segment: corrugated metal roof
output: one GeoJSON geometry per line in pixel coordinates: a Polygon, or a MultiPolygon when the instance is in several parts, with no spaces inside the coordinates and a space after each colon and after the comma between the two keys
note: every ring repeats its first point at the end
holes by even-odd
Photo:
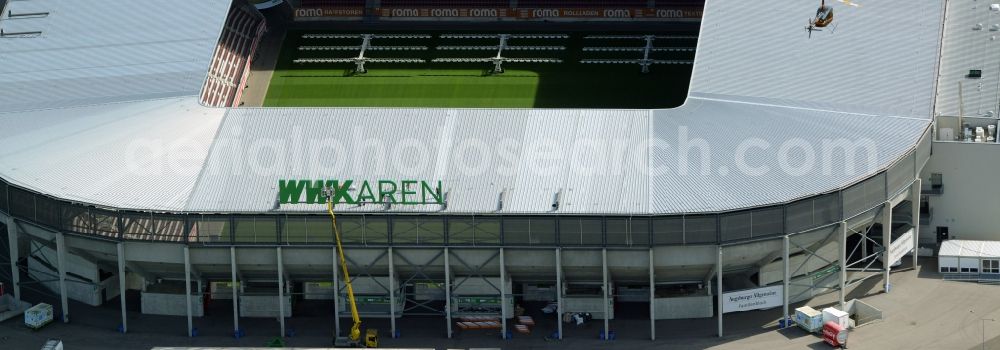
{"type": "MultiPolygon", "coordinates": [[[[934,82],[942,5],[899,0],[867,4],[858,10],[837,5],[837,29],[807,35],[800,20],[815,13],[815,5],[790,5],[777,1],[761,3],[708,1],[689,100],[683,107],[669,110],[389,109],[292,108],[288,109],[209,109],[196,105],[196,97],[1,114],[0,175],[16,183],[55,196],[116,207],[173,210],[255,212],[277,210],[318,210],[307,205],[276,206],[278,178],[390,180],[441,180],[448,195],[448,213],[552,213],[557,193],[562,193],[558,213],[635,214],[720,211],[785,202],[836,189],[877,173],[914,146],[929,124],[934,82]],[[129,145],[149,140],[165,142],[178,138],[192,142],[187,173],[164,167],[150,174],[128,170],[129,145]],[[840,141],[868,141],[876,160],[871,167],[856,158],[853,171],[844,156],[823,164],[823,144],[840,141]],[[689,175],[677,174],[685,140],[703,139],[711,158],[707,174],[701,174],[699,159],[688,160],[689,175]],[[781,154],[787,153],[790,168],[808,160],[805,153],[785,150],[781,145],[812,149],[817,157],[814,169],[797,175],[782,172],[781,154]],[[742,166],[768,166],[772,171],[760,176],[739,171],[742,166]],[[742,147],[749,152],[743,165],[734,156],[742,147]],[[503,208],[499,207],[500,193],[505,193],[503,208]]],[[[179,13],[197,13],[192,19],[177,19],[195,34],[215,27],[210,46],[192,45],[184,57],[205,55],[205,64],[194,73],[199,86],[226,10],[193,1],[175,5],[179,13]],[[207,5],[211,11],[191,11],[207,5]]],[[[81,78],[87,84],[139,83],[147,74],[162,74],[158,64],[140,64],[131,69],[114,60],[116,65],[81,78]]],[[[107,93],[63,90],[46,101],[46,108],[112,99],[145,98],[117,88],[107,93]]],[[[43,98],[0,86],[0,100],[26,98],[27,104],[3,106],[8,111],[39,107],[43,98]]],[[[84,68],[63,61],[77,49],[64,43],[53,56],[71,72],[84,68]]],[[[441,206],[392,206],[392,212],[439,212],[441,206]]],[[[150,33],[127,46],[157,45],[170,30],[156,35],[150,33]]],[[[61,78],[47,73],[26,73],[28,91],[34,82],[61,78]]],[[[144,13],[145,7],[128,4],[114,21],[131,22],[124,14],[144,13]]],[[[157,154],[134,162],[139,165],[164,164],[167,155],[157,154]]],[[[137,92],[149,95],[182,80],[164,79],[170,82],[137,92]]],[[[337,210],[382,212],[381,207],[370,206],[337,210]]],[[[179,71],[167,69],[172,78],[179,71]]]]}
{"type": "Polygon", "coordinates": [[[990,6],[998,1],[948,1],[948,6],[941,54],[936,113],[954,116],[959,115],[959,84],[962,84],[962,100],[964,100],[964,112],[966,116],[980,116],[992,111],[996,117],[1000,100],[1000,31],[994,30],[994,26],[1000,30],[1000,11],[991,11],[990,6]],[[982,78],[969,78],[970,70],[982,70],[982,78]]]}
{"type": "Polygon", "coordinates": [[[933,100],[935,71],[939,51],[943,1],[868,1],[856,8],[832,1],[826,2],[835,12],[833,23],[822,31],[809,34],[805,29],[808,19],[814,17],[819,1],[795,1],[772,0],[743,2],[723,1],[707,1],[695,62],[691,92],[783,101],[783,105],[804,105],[808,107],[835,106],[838,111],[909,116],[930,119],[933,100]]]}
{"type": "Polygon", "coordinates": [[[877,116],[690,98],[685,106],[676,109],[655,111],[650,130],[654,137],[672,146],[651,154],[650,168],[668,170],[650,175],[650,210],[656,213],[722,211],[785,202],[830,191],[864,179],[881,170],[906,153],[918,140],[927,126],[926,120],[877,116]],[[853,161],[827,145],[842,144],[858,145],[853,161]],[[703,163],[700,143],[708,146],[708,161],[703,163]],[[868,154],[874,156],[875,162],[868,163],[868,154]]]}
{"type": "MultiPolygon", "coordinates": [[[[643,213],[647,211],[648,195],[646,189],[645,152],[637,149],[622,149],[626,155],[639,161],[637,166],[622,167],[617,175],[605,173],[614,169],[599,163],[613,157],[611,144],[640,145],[648,136],[648,110],[551,110],[514,109],[496,110],[455,109],[291,109],[247,108],[229,110],[198,186],[187,209],[197,211],[265,211],[275,209],[278,179],[346,179],[365,180],[396,179],[441,180],[448,199],[448,212],[549,213],[557,193],[563,191],[559,213],[643,213]],[[544,153],[550,151],[564,155],[547,160],[544,153]],[[500,194],[506,190],[503,207],[499,206],[500,194]],[[594,144],[576,145],[582,139],[594,144]]],[[[395,206],[392,211],[440,211],[439,205],[395,206]]],[[[381,206],[368,205],[354,208],[337,208],[342,211],[379,211],[381,206]]],[[[281,210],[318,210],[320,206],[286,205],[281,210]]]]}
{"type": "Polygon", "coordinates": [[[986,241],[964,240],[947,240],[942,242],[938,255],[940,256],[959,257],[1000,257],[1000,241],[986,241]]]}
{"type": "Polygon", "coordinates": [[[181,98],[89,106],[69,109],[52,109],[0,114],[0,171],[5,179],[17,185],[61,198],[111,207],[162,210],[181,210],[191,192],[225,110],[202,108],[193,98],[181,98]]]}
{"type": "Polygon", "coordinates": [[[84,105],[133,100],[144,100],[197,94],[200,90],[231,0],[176,0],[166,4],[141,1],[99,0],[85,1],[54,0],[50,1],[8,1],[7,11],[0,16],[0,26],[6,33],[40,31],[41,35],[36,37],[0,39],[0,101],[3,111],[11,111],[84,105]],[[47,17],[17,17],[16,14],[47,12],[47,17]]]}

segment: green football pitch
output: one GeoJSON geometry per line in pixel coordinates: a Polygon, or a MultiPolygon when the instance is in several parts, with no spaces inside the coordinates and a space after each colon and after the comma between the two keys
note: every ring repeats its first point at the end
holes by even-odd
{"type": "MultiPolygon", "coordinates": [[[[354,63],[293,63],[296,58],[345,58],[357,55],[357,51],[300,51],[299,46],[359,46],[362,39],[303,39],[302,34],[334,33],[319,31],[288,31],[263,105],[274,107],[420,107],[511,108],[669,108],[683,104],[690,79],[691,65],[654,65],[649,73],[642,73],[639,65],[582,64],[578,61],[583,58],[617,59],[636,59],[642,57],[642,52],[583,52],[583,46],[609,47],[614,46],[640,47],[645,45],[644,40],[605,40],[583,39],[585,35],[606,33],[570,33],[570,39],[512,39],[507,45],[566,46],[564,51],[507,51],[504,56],[530,58],[559,58],[563,63],[507,63],[503,74],[491,74],[492,63],[430,63],[433,58],[456,57],[487,57],[495,55],[495,51],[459,51],[434,49],[440,45],[463,46],[467,45],[496,46],[499,39],[442,39],[437,35],[445,32],[407,32],[407,34],[432,34],[432,39],[373,39],[372,46],[427,46],[427,51],[368,51],[365,56],[383,58],[423,58],[429,63],[368,63],[366,74],[353,74],[354,63]]],[[[658,40],[655,46],[694,47],[695,40],[658,40]]],[[[653,59],[691,59],[694,53],[657,52],[653,59]]],[[[613,33],[618,34],[650,34],[646,33],[613,33]]],[[[446,33],[464,33],[459,30],[446,33]]]]}

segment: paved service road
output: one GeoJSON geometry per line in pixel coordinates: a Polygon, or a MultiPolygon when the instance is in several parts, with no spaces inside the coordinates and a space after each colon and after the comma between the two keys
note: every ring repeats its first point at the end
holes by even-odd
{"type": "MultiPolygon", "coordinates": [[[[554,322],[540,322],[531,336],[516,335],[513,340],[501,341],[490,333],[456,333],[456,339],[444,339],[444,319],[439,317],[407,317],[397,321],[402,337],[394,340],[389,337],[387,320],[369,319],[366,324],[382,329],[382,345],[386,347],[453,348],[485,347],[515,349],[689,349],[829,349],[819,337],[795,328],[778,331],[774,325],[782,311],[773,310],[726,314],[727,336],[721,339],[714,336],[716,319],[658,321],[658,341],[648,341],[649,322],[631,312],[635,317],[611,321],[619,340],[609,343],[597,339],[600,323],[582,327],[566,326],[564,342],[545,341],[546,327],[554,327],[554,322]]],[[[936,271],[935,260],[927,259],[918,271],[901,271],[892,275],[892,293],[881,294],[881,281],[873,277],[850,293],[850,297],[863,297],[864,301],[883,310],[884,321],[858,328],[849,335],[849,349],[978,349],[983,338],[981,318],[994,318],[996,322],[987,321],[986,338],[992,348],[1000,350],[1000,286],[942,281],[936,271]]],[[[247,330],[247,337],[237,340],[229,336],[232,325],[230,304],[218,299],[206,310],[208,316],[195,320],[201,336],[188,339],[184,334],[184,317],[140,315],[136,300],[128,300],[130,334],[124,335],[114,332],[120,320],[116,301],[109,301],[106,306],[94,308],[75,303],[71,305],[73,324],[54,323],[37,332],[32,332],[22,326],[19,317],[0,324],[0,349],[37,349],[49,338],[62,339],[69,349],[107,349],[111,348],[148,349],[158,346],[183,347],[189,346],[260,347],[277,334],[277,320],[241,318],[241,327],[247,330]]],[[[296,329],[297,336],[285,339],[288,346],[311,347],[330,347],[332,320],[321,312],[310,313],[303,304],[298,304],[296,317],[287,320],[290,328],[296,329]]],[[[838,294],[832,293],[813,300],[808,304],[817,307],[834,302],[838,294]]],[[[32,300],[45,300],[52,296],[34,296],[32,300]]]]}

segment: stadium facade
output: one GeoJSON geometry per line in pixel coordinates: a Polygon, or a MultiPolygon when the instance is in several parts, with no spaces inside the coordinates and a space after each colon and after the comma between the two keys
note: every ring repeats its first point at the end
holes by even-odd
{"type": "Polygon", "coordinates": [[[442,335],[453,336],[453,318],[479,314],[509,316],[514,303],[553,300],[565,312],[591,312],[613,330],[615,302],[649,303],[651,338],[658,319],[718,317],[721,336],[725,312],[780,306],[829,292],[843,293],[867,278],[887,278],[891,268],[873,258],[896,261],[919,246],[920,173],[930,156],[930,134],[944,15],[941,2],[880,1],[838,13],[836,30],[809,34],[801,29],[816,5],[789,6],[786,2],[706,2],[688,99],[682,107],[664,110],[533,109],[291,108],[224,107],[237,101],[255,44],[266,25],[260,15],[222,1],[184,0],[159,9],[155,17],[139,2],[10,1],[0,27],[23,37],[0,39],[0,214],[7,232],[14,294],[20,299],[21,269],[59,294],[62,320],[70,322],[69,298],[98,305],[125,289],[143,289],[143,310],[162,313],[177,294],[190,332],[207,298],[233,299],[233,328],[238,331],[240,318],[281,314],[294,318],[290,298],[333,299],[337,278],[329,220],[312,184],[334,184],[346,199],[335,207],[347,247],[345,253],[370,303],[362,305],[366,317],[388,317],[394,335],[396,318],[428,314],[441,315],[442,335]],[[780,291],[782,297],[756,306],[729,303],[724,297],[763,288],[780,291]],[[301,200],[291,200],[295,180],[301,200]],[[20,13],[46,14],[12,19],[20,13]]]}

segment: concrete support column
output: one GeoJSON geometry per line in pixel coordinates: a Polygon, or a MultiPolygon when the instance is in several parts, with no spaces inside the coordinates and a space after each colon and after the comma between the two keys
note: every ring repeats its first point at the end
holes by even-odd
{"type": "Polygon", "coordinates": [[[21,300],[20,273],[17,263],[19,259],[18,240],[18,232],[13,217],[8,217],[6,223],[8,239],[11,276],[12,285],[11,289],[14,295],[14,299],[21,300]]]}
{"type": "Polygon", "coordinates": [[[56,233],[57,256],[59,284],[63,323],[68,323],[70,319],[66,281],[66,246],[63,232],[56,233]]]}
{"type": "Polygon", "coordinates": [[[786,327],[788,326],[787,321],[789,318],[790,280],[790,265],[789,261],[790,257],[790,236],[785,235],[783,239],[783,256],[782,254],[783,262],[783,319],[786,327]]]}
{"type": "Polygon", "coordinates": [[[338,266],[339,258],[337,248],[333,246],[332,251],[332,266],[333,278],[334,300],[334,337],[339,339],[341,330],[340,323],[340,312],[339,308],[340,300],[339,275],[339,264],[338,266]]]}
{"type": "Polygon", "coordinates": [[[237,268],[236,247],[230,247],[231,277],[232,306],[233,315],[234,335],[239,332],[238,294],[239,283],[237,280],[237,268]]]}
{"type": "Polygon", "coordinates": [[[723,267],[723,250],[721,244],[718,248],[718,252],[716,268],[717,299],[718,308],[717,312],[718,318],[717,333],[720,338],[723,336],[723,289],[722,285],[723,267]]]}
{"type": "Polygon", "coordinates": [[[278,315],[280,327],[281,337],[285,337],[285,317],[284,315],[285,307],[284,303],[285,299],[285,283],[283,263],[282,248],[277,246],[276,250],[278,277],[278,305],[279,315],[278,315]]]}
{"type": "Polygon", "coordinates": [[[654,249],[650,247],[649,252],[649,289],[650,287],[649,297],[650,329],[651,333],[651,341],[656,339],[655,309],[655,281],[654,258],[654,249]]]}
{"type": "Polygon", "coordinates": [[[842,311],[845,307],[846,290],[847,276],[847,246],[848,226],[846,221],[842,221],[840,225],[840,235],[838,247],[839,247],[839,284],[839,306],[842,311]]]}
{"type": "Polygon", "coordinates": [[[889,282],[891,267],[890,255],[889,253],[891,244],[892,222],[892,204],[887,201],[884,205],[882,225],[883,247],[881,255],[884,268],[884,280],[883,289],[887,294],[890,290],[890,280],[889,282]]]}
{"type": "Polygon", "coordinates": [[[396,332],[395,303],[395,286],[396,282],[394,264],[393,248],[389,246],[388,253],[389,285],[390,316],[390,327],[391,335],[394,339],[396,332]]]}
{"type": "Polygon", "coordinates": [[[610,313],[609,306],[609,295],[611,292],[609,284],[607,260],[607,248],[602,248],[602,264],[603,286],[603,292],[604,324],[604,334],[606,340],[610,340],[609,333],[609,317],[610,313]]]}
{"type": "Polygon", "coordinates": [[[444,250],[444,262],[445,284],[445,302],[446,324],[447,335],[449,339],[452,338],[453,332],[452,324],[451,301],[452,303],[451,292],[452,287],[451,284],[450,257],[450,252],[447,246],[444,250]]]}
{"type": "Polygon", "coordinates": [[[185,276],[185,286],[187,329],[188,336],[193,337],[192,298],[191,300],[191,268],[189,247],[185,246],[183,249],[185,276]]]}
{"type": "Polygon", "coordinates": [[[558,339],[563,340],[563,316],[565,312],[563,308],[563,275],[561,253],[561,248],[555,248],[556,264],[556,286],[557,308],[557,323],[558,339]]]}
{"type": "Polygon", "coordinates": [[[920,202],[921,181],[918,177],[911,186],[911,198],[910,198],[912,206],[911,213],[911,223],[913,227],[913,262],[912,266],[916,271],[918,264],[919,241],[920,235],[920,208],[921,200],[920,202]]]}
{"type": "Polygon", "coordinates": [[[506,291],[506,277],[505,256],[504,248],[499,248],[500,279],[500,291],[501,313],[501,326],[502,338],[506,339],[507,333],[507,321],[506,316],[508,313],[508,307],[506,291]]]}
{"type": "Polygon", "coordinates": [[[127,333],[127,318],[125,293],[126,289],[124,254],[124,244],[120,242],[116,244],[117,252],[118,273],[119,283],[121,317],[122,331],[123,333],[127,333]]]}

